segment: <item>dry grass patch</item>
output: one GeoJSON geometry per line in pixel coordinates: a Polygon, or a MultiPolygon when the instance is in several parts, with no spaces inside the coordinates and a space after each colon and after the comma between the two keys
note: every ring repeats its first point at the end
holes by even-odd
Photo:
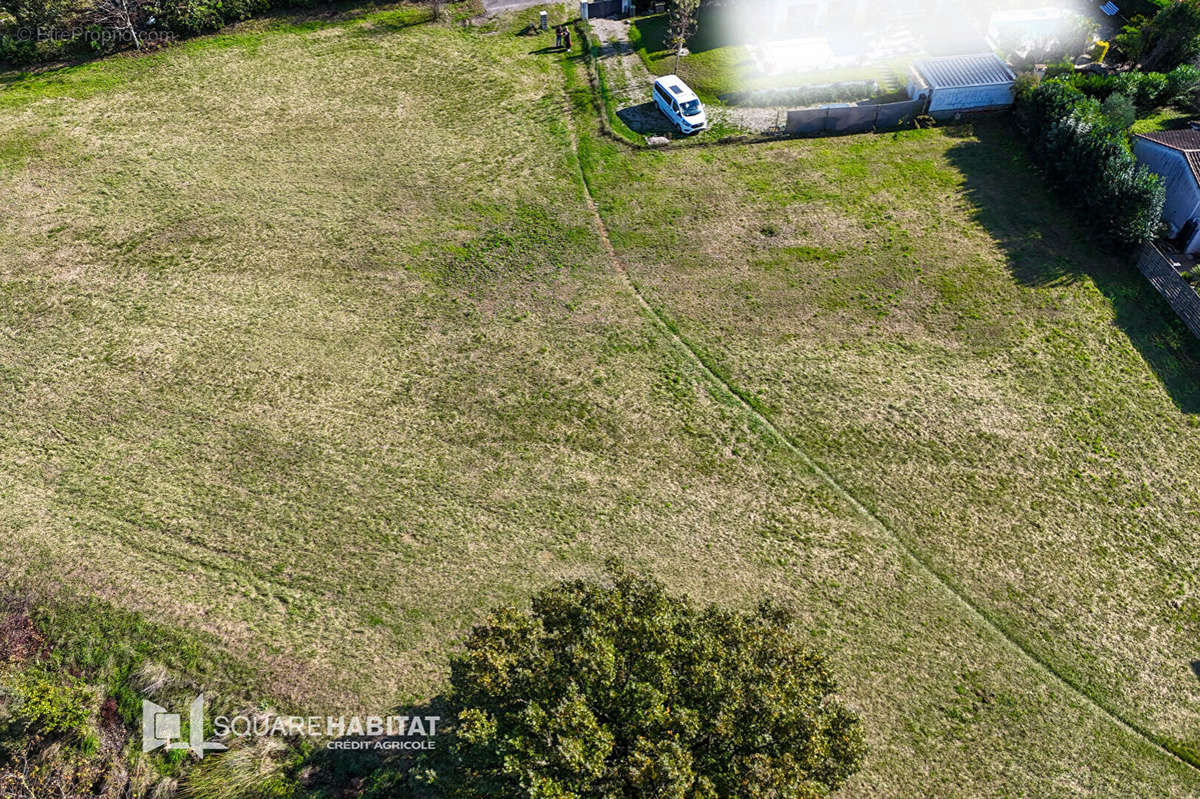
{"type": "MultiPolygon", "coordinates": [[[[701,600],[747,606],[767,594],[797,604],[867,722],[873,754],[851,792],[875,796],[1188,795],[1194,775],[1113,725],[1020,656],[756,426],[663,338],[606,259],[589,219],[562,112],[562,61],[515,32],[532,14],[482,30],[351,25],[261,30],[201,41],[153,56],[153,70],[124,58],[10,86],[0,97],[0,141],[43,128],[68,141],[0,174],[0,403],[0,573],[9,581],[98,597],[209,642],[216,654],[197,667],[202,683],[259,682],[268,700],[311,713],[377,711],[438,692],[450,648],[491,605],[518,601],[559,576],[594,573],[606,557],[617,554],[701,600]],[[463,96],[489,113],[463,114],[463,96]]],[[[584,151],[621,249],[654,299],[814,448],[894,519],[921,519],[920,538],[984,598],[1020,560],[1005,552],[984,572],[978,564],[1012,473],[973,488],[997,462],[1063,480],[1050,449],[1044,465],[1023,455],[1061,407],[974,355],[990,320],[971,317],[980,298],[1009,303],[1027,292],[995,280],[994,248],[969,216],[949,220],[970,235],[988,280],[954,301],[953,287],[920,277],[911,218],[863,234],[852,222],[879,212],[868,182],[819,177],[844,144],[822,143],[784,197],[758,201],[747,171],[797,170],[780,147],[617,158],[586,136],[584,151]],[[784,228],[785,246],[805,260],[767,263],[775,244],[745,247],[764,223],[793,225],[797,207],[822,209],[805,228],[784,228]],[[913,274],[889,287],[855,285],[853,259],[867,251],[873,271],[906,255],[913,274]],[[902,317],[924,337],[887,336],[885,307],[915,284],[924,292],[902,317]],[[747,223],[736,244],[696,253],[733,212],[747,223]],[[694,182],[660,192],[656,180],[677,168],[694,182]],[[835,266],[845,273],[836,292],[816,277],[835,266]],[[688,235],[653,239],[673,224],[688,235]]],[[[1030,306],[1075,322],[1100,317],[1072,288],[1038,291],[1030,306]]],[[[926,134],[878,146],[885,176],[913,150],[942,164],[946,140],[926,134]]],[[[1040,565],[1094,533],[1040,542],[1040,565]]],[[[1071,611],[1053,591],[1025,582],[1049,606],[1071,611]]],[[[1019,498],[1029,504],[1058,489],[1025,486],[1019,498]]],[[[1127,375],[1146,377],[1127,352],[1127,375]]]]}

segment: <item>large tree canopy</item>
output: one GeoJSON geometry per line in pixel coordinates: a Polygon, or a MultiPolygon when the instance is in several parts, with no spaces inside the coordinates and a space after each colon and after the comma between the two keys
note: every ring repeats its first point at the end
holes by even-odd
{"type": "Polygon", "coordinates": [[[659,581],[614,570],[609,582],[579,581],[561,583],[534,596],[530,611],[502,608],[471,632],[464,652],[453,660],[450,710],[455,719],[448,744],[439,747],[436,783],[447,796],[573,798],[638,796],[680,799],[730,797],[820,797],[841,785],[858,768],[864,753],[859,719],[834,698],[835,687],[823,657],[805,648],[793,630],[791,613],[767,601],[748,614],[694,604],[670,595],[659,581]]]}

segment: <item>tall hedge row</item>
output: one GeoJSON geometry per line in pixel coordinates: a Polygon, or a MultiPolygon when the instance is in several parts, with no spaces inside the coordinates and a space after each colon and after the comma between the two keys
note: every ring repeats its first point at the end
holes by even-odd
{"type": "Polygon", "coordinates": [[[1130,148],[1127,132],[1108,123],[1098,100],[1063,81],[1055,79],[1022,91],[1018,97],[1017,114],[1018,123],[1029,140],[1035,160],[1054,184],[1085,211],[1102,236],[1121,245],[1136,245],[1149,240],[1157,234],[1166,192],[1161,178],[1138,164],[1130,148]]]}
{"type": "Polygon", "coordinates": [[[100,55],[131,48],[152,48],[176,39],[214,31],[230,23],[247,19],[276,7],[314,6],[318,0],[0,0],[0,66],[23,66],[34,63],[100,55]]]}

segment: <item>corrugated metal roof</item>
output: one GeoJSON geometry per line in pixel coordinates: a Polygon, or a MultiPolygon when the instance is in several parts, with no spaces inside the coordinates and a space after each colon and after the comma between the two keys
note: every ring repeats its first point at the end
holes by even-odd
{"type": "Polygon", "coordinates": [[[914,68],[929,87],[934,89],[978,87],[1012,83],[1016,78],[1011,71],[995,54],[984,54],[923,59],[915,62],[914,68]]]}

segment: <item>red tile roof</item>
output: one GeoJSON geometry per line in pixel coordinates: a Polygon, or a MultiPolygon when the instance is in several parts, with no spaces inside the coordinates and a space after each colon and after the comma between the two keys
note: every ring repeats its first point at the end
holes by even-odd
{"type": "Polygon", "coordinates": [[[1196,181],[1200,184],[1200,130],[1189,128],[1184,129],[1153,132],[1137,134],[1137,137],[1176,150],[1183,154],[1196,181]]]}

